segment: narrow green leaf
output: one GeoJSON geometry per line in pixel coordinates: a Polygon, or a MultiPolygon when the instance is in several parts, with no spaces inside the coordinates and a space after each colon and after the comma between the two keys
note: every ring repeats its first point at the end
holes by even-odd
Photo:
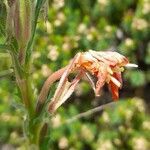
{"type": "Polygon", "coordinates": [[[36,29],[38,17],[39,17],[39,13],[42,7],[46,0],[37,0],[36,6],[35,9],[35,14],[32,24],[32,29],[31,38],[29,42],[27,47],[26,60],[26,64],[28,64],[30,57],[32,49],[31,49],[34,37],[36,29]]]}
{"type": "Polygon", "coordinates": [[[5,33],[6,29],[5,31],[6,23],[7,13],[6,6],[4,2],[0,2],[0,35],[3,35],[4,37],[5,33]]]}
{"type": "Polygon", "coordinates": [[[0,44],[0,52],[3,53],[7,53],[7,49],[8,51],[10,49],[9,45],[4,44],[0,44]]]}
{"type": "Polygon", "coordinates": [[[8,69],[10,70],[5,70],[0,72],[0,78],[6,77],[7,76],[12,75],[13,71],[13,69],[8,69]]]}

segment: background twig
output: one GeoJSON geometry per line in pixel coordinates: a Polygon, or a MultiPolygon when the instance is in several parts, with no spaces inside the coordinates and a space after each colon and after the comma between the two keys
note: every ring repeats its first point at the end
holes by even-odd
{"type": "Polygon", "coordinates": [[[107,107],[115,105],[115,102],[109,102],[111,103],[104,104],[100,106],[96,107],[85,112],[79,114],[65,121],[63,124],[68,124],[73,122],[84,117],[90,116],[91,115],[97,112],[101,111],[107,107]]]}

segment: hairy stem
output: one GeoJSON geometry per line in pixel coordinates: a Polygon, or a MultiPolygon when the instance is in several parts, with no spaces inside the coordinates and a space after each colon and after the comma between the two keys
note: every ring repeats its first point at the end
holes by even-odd
{"type": "Polygon", "coordinates": [[[17,83],[19,87],[21,93],[22,99],[25,105],[26,109],[27,109],[30,116],[33,116],[34,112],[33,103],[33,95],[32,91],[30,78],[27,76],[27,77],[20,79],[18,76],[17,81],[17,83]]]}
{"type": "MultiPolygon", "coordinates": [[[[10,54],[11,54],[12,59],[14,67],[14,70],[16,78],[16,82],[20,90],[21,94],[22,100],[28,112],[28,115],[31,116],[32,116],[34,112],[33,103],[33,98],[34,98],[32,90],[31,86],[32,87],[29,74],[26,73],[26,72],[21,66],[19,62],[18,58],[15,54],[11,52],[10,54]]],[[[28,71],[29,73],[29,70],[28,71]]]]}

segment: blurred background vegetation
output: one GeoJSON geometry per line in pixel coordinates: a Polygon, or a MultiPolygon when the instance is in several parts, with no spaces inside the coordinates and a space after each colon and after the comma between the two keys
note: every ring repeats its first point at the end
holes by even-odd
{"type": "MultiPolygon", "coordinates": [[[[121,100],[111,107],[104,110],[78,120],[73,121],[68,123],[67,120],[80,113],[95,107],[112,101],[111,96],[106,88],[103,89],[101,97],[94,98],[94,93],[85,80],[80,83],[72,97],[60,108],[50,122],[51,127],[47,138],[50,149],[55,150],[59,149],[80,150],[116,150],[120,149],[129,150],[150,150],[150,119],[149,115],[150,99],[150,26],[149,24],[150,20],[149,16],[150,12],[150,0],[49,0],[42,8],[35,40],[33,56],[33,66],[31,74],[33,78],[35,92],[38,93],[46,77],[54,71],[66,65],[69,61],[77,52],[91,49],[99,51],[104,50],[114,50],[128,57],[130,62],[138,64],[139,68],[131,70],[126,70],[123,75],[124,86],[120,93],[121,100]]],[[[22,133],[23,108],[19,103],[17,89],[15,86],[15,80],[13,76],[3,77],[4,72],[1,72],[0,77],[0,149],[23,149],[24,139],[22,133]]],[[[11,67],[11,63],[10,56],[0,52],[0,71],[6,70],[11,67]]],[[[1,33],[0,35],[0,42],[4,41],[1,33]]],[[[54,92],[51,89],[51,94],[54,92]]]]}

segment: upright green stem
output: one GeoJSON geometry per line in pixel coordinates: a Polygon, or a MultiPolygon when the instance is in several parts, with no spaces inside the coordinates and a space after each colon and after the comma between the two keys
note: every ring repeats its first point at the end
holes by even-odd
{"type": "Polygon", "coordinates": [[[34,118],[33,118],[29,120],[29,129],[28,127],[29,132],[28,141],[29,141],[29,145],[32,145],[33,144],[39,147],[39,142],[40,134],[40,130],[42,126],[43,123],[39,122],[39,121],[35,123],[34,120],[35,122],[34,118]]]}
{"type": "Polygon", "coordinates": [[[18,1],[12,1],[11,5],[8,8],[9,12],[7,21],[8,33],[12,33],[13,34],[9,34],[16,40],[15,42],[11,39],[9,47],[6,45],[0,45],[0,48],[4,50],[5,49],[9,48],[9,51],[12,57],[17,86],[18,86],[21,94],[22,102],[24,105],[28,113],[25,122],[27,126],[26,127],[25,133],[28,139],[29,143],[29,144],[39,146],[39,140],[41,129],[43,125],[43,123],[38,119],[39,115],[36,115],[34,104],[35,97],[33,92],[31,78],[30,74],[31,58],[31,54],[33,42],[34,37],[36,29],[38,17],[42,6],[46,0],[38,0],[34,2],[35,1],[29,0],[24,0],[18,1]]]}
{"type": "Polygon", "coordinates": [[[22,99],[24,103],[26,108],[28,111],[30,117],[34,115],[33,100],[34,97],[33,94],[31,86],[31,82],[29,76],[25,76],[24,78],[17,77],[17,83],[21,92],[22,99]]]}
{"type": "Polygon", "coordinates": [[[12,58],[14,66],[14,70],[16,78],[16,81],[20,91],[22,99],[22,103],[23,102],[28,113],[27,118],[25,121],[27,125],[26,129],[24,130],[26,135],[28,139],[29,146],[32,145],[37,146],[38,148],[39,143],[39,139],[40,129],[42,125],[37,119],[35,115],[34,100],[34,96],[32,86],[32,84],[29,72],[30,72],[30,68],[25,68],[24,70],[23,66],[21,66],[19,61],[17,57],[14,53],[11,53],[12,58]]]}
{"type": "Polygon", "coordinates": [[[29,72],[26,67],[26,71],[22,70],[21,71],[15,63],[15,65],[16,81],[21,93],[22,99],[23,102],[28,113],[27,118],[27,131],[24,133],[27,135],[29,146],[33,145],[37,147],[38,149],[39,143],[39,139],[40,129],[42,124],[37,119],[35,115],[34,101],[34,97],[30,75],[25,71],[29,72]]]}
{"type": "Polygon", "coordinates": [[[32,87],[29,74],[27,73],[26,72],[20,64],[18,59],[16,55],[15,54],[11,52],[11,54],[14,66],[14,70],[16,78],[16,81],[21,93],[22,100],[25,106],[28,111],[28,115],[31,116],[33,115],[34,111],[33,105],[33,101],[34,95],[33,97],[32,87]]]}

